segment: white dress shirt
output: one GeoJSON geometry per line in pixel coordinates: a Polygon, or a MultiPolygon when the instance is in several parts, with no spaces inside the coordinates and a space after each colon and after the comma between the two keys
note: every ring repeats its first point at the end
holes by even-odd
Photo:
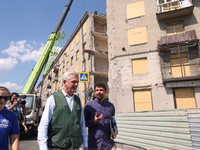
{"type": "MultiPolygon", "coordinates": [[[[55,103],[53,95],[51,95],[47,100],[45,108],[43,113],[42,116],[38,129],[38,141],[40,149],[41,150],[48,150],[47,143],[48,135],[47,137],[49,123],[51,120],[55,106],[55,103]]],[[[84,147],[88,147],[88,140],[87,133],[85,125],[85,121],[83,111],[83,109],[82,108],[81,117],[80,125],[81,129],[81,133],[83,140],[83,145],[84,147]]],[[[66,97],[66,99],[68,103],[71,112],[74,104],[74,95],[71,97],[70,97],[62,90],[63,93],[66,97]]]]}

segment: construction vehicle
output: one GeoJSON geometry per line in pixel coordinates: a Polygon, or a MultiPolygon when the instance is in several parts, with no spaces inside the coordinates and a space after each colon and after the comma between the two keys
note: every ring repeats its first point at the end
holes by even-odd
{"type": "Polygon", "coordinates": [[[41,105],[41,100],[40,96],[36,96],[33,92],[36,84],[44,66],[46,66],[45,70],[43,74],[43,78],[47,75],[49,68],[53,61],[52,57],[55,57],[57,53],[54,51],[52,49],[57,40],[57,44],[56,45],[58,46],[62,38],[63,40],[64,36],[64,32],[60,32],[60,30],[68,13],[70,9],[71,3],[72,5],[73,0],[69,0],[67,5],[66,5],[64,10],[54,30],[50,35],[44,49],[37,62],[22,92],[22,94],[28,96],[25,98],[26,104],[27,112],[25,116],[26,124],[29,129],[30,131],[30,129],[34,132],[37,128],[41,115],[40,111],[41,105]]]}

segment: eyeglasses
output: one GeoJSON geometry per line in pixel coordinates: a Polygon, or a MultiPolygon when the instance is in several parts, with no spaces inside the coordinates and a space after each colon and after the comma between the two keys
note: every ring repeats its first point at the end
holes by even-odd
{"type": "Polygon", "coordinates": [[[10,97],[11,96],[0,96],[0,100],[5,99],[3,100],[8,101],[10,97]]]}

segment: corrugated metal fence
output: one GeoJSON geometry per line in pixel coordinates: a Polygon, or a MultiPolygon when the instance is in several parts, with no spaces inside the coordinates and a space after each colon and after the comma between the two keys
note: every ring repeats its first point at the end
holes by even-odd
{"type": "Polygon", "coordinates": [[[140,112],[116,113],[116,119],[118,127],[119,132],[115,141],[117,143],[139,147],[151,150],[164,150],[168,149],[173,150],[200,150],[200,109],[181,109],[177,110],[156,111],[140,112]]]}

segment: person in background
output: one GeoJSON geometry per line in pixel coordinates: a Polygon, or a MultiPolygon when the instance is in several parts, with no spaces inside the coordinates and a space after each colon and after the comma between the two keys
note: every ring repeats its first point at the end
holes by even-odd
{"type": "Polygon", "coordinates": [[[52,94],[47,100],[45,108],[38,128],[38,141],[40,150],[46,150],[63,149],[67,150],[67,149],[71,150],[80,148],[83,142],[84,149],[87,150],[88,145],[87,140],[87,133],[85,125],[84,115],[82,109],[82,105],[79,97],[74,94],[78,86],[79,79],[78,78],[78,74],[74,72],[65,72],[63,75],[63,79],[64,89],[61,91],[52,94]]]}
{"type": "Polygon", "coordinates": [[[24,129],[25,133],[29,132],[28,131],[28,129],[25,123],[24,119],[24,115],[25,115],[27,110],[25,104],[21,104],[18,99],[19,98],[19,94],[14,92],[11,95],[10,101],[6,106],[8,110],[15,112],[15,113],[17,116],[19,124],[20,127],[21,125],[24,129]]]}
{"type": "Polygon", "coordinates": [[[9,148],[9,143],[8,138],[10,141],[10,142],[12,150],[18,150],[19,148],[19,141],[18,137],[19,133],[19,127],[17,117],[14,112],[7,110],[5,106],[10,97],[10,92],[6,87],[0,86],[0,149],[4,150],[8,150],[9,148]]]}
{"type": "Polygon", "coordinates": [[[87,128],[88,126],[88,149],[91,150],[104,150],[104,149],[108,150],[115,149],[114,139],[115,139],[118,132],[117,127],[117,125],[115,119],[115,109],[114,105],[106,100],[105,99],[105,94],[107,93],[106,89],[106,85],[103,83],[97,83],[95,86],[95,92],[96,98],[92,101],[89,102],[85,104],[84,109],[84,113],[86,125],[87,128]],[[114,129],[114,133],[115,134],[111,135],[111,128],[115,128],[114,129]],[[110,128],[110,127],[112,123],[112,127],[110,128]]]}

